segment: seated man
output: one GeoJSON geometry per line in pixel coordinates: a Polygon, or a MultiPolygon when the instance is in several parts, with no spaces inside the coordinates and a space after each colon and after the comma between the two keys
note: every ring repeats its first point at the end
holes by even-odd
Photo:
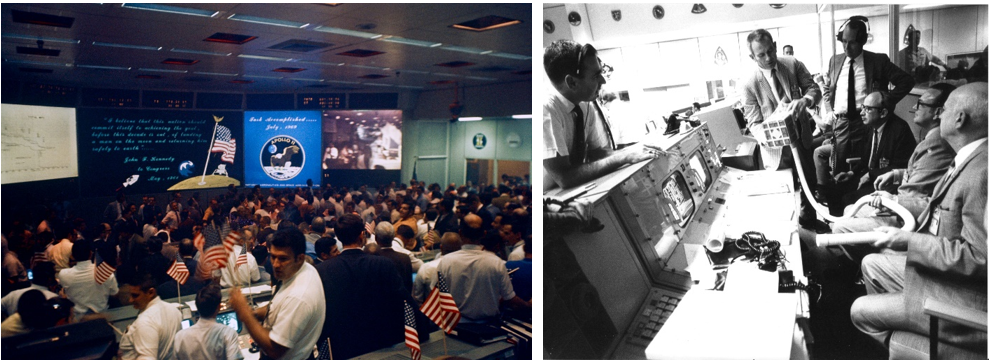
{"type": "Polygon", "coordinates": [[[553,87],[543,108],[543,134],[545,149],[543,163],[546,172],[545,189],[549,189],[556,185],[568,188],[576,186],[611,172],[624,165],[653,158],[656,152],[638,145],[615,151],[609,127],[596,100],[601,86],[606,83],[604,75],[609,74],[609,67],[600,62],[595,48],[588,44],[584,46],[570,40],[557,40],[545,49],[544,68],[553,87]]]}
{"type": "Polygon", "coordinates": [[[51,289],[59,284],[55,281],[55,271],[54,264],[49,262],[38,262],[33,270],[33,278],[29,287],[16,290],[9,293],[0,300],[0,305],[2,305],[2,310],[3,318],[7,318],[17,312],[17,304],[21,296],[26,292],[30,290],[36,290],[41,291],[45,299],[58,297],[58,293],[52,291],[51,289]]]}
{"type": "Polygon", "coordinates": [[[895,168],[905,168],[915,148],[917,143],[906,121],[892,113],[895,105],[887,105],[881,92],[872,92],[865,99],[862,106],[863,117],[869,136],[868,143],[858,150],[856,156],[861,158],[861,162],[855,164],[855,168],[847,172],[836,174],[835,179],[842,190],[847,190],[846,186],[851,186],[854,181],[859,181],[857,191],[846,193],[842,201],[846,204],[853,203],[861,197],[873,191],[872,183],[878,176],[895,168]]]}
{"type": "Polygon", "coordinates": [[[119,355],[122,359],[157,360],[169,360],[174,359],[173,343],[175,335],[181,328],[182,314],[177,307],[160,299],[155,289],[156,281],[150,274],[145,274],[140,280],[130,287],[130,296],[134,306],[140,313],[121,338],[119,355]]]}
{"type": "Polygon", "coordinates": [[[174,341],[175,359],[182,360],[240,360],[244,358],[239,347],[237,331],[226,325],[217,322],[216,317],[222,299],[221,287],[214,283],[205,287],[198,292],[195,301],[200,316],[197,323],[188,329],[179,331],[175,336],[174,341]]]}
{"type": "MultiPolygon", "coordinates": [[[[873,244],[879,248],[906,251],[906,255],[886,254],[873,254],[866,257],[862,264],[868,295],[856,300],[851,309],[851,318],[857,328],[886,346],[890,345],[890,335],[896,330],[927,336],[929,319],[922,310],[926,298],[987,312],[987,243],[986,220],[988,165],[988,84],[980,82],[965,85],[952,92],[941,115],[940,134],[956,152],[952,167],[937,185],[923,215],[918,219],[921,225],[915,234],[892,227],[880,227],[875,230],[887,234],[873,244]]],[[[986,358],[987,334],[955,323],[941,322],[939,335],[939,353],[945,358],[986,358]]]]}
{"type": "Polygon", "coordinates": [[[504,261],[491,252],[484,250],[481,244],[484,234],[481,218],[473,214],[465,216],[460,232],[462,239],[462,249],[444,257],[438,267],[438,272],[448,280],[451,294],[461,313],[463,322],[486,322],[500,316],[500,303],[505,302],[515,309],[527,310],[531,307],[530,303],[521,299],[514,291],[504,261]]]}
{"type": "MultiPolygon", "coordinates": [[[[934,187],[947,170],[955,154],[946,141],[942,139],[938,128],[940,121],[936,112],[942,107],[955,86],[947,84],[936,84],[930,88],[921,96],[915,109],[914,123],[918,125],[926,136],[916,147],[905,169],[894,169],[877,177],[874,183],[876,190],[873,194],[880,197],[896,201],[914,216],[920,216],[927,204],[934,187]],[[893,186],[899,186],[896,196],[886,191],[893,186]]],[[[832,233],[868,232],[879,226],[900,226],[898,219],[894,214],[881,210],[878,214],[867,208],[862,208],[859,217],[835,222],[832,226],[832,233]]]]}

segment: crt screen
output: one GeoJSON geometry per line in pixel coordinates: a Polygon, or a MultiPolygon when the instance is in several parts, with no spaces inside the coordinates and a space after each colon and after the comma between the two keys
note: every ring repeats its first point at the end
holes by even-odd
{"type": "Polygon", "coordinates": [[[663,183],[663,196],[665,199],[666,205],[669,211],[678,221],[680,226],[685,226],[692,214],[695,206],[688,189],[685,180],[680,172],[676,171],[663,183]]]}

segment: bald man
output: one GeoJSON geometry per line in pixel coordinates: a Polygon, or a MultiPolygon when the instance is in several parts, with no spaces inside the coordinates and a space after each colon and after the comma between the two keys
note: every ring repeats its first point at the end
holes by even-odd
{"type": "MultiPolygon", "coordinates": [[[[851,309],[851,318],[856,327],[886,346],[894,329],[928,336],[928,317],[923,312],[923,301],[930,299],[987,312],[987,235],[985,222],[987,201],[988,153],[988,83],[979,82],[964,85],[951,93],[940,116],[939,132],[956,153],[952,166],[935,188],[925,212],[918,218],[919,228],[913,234],[894,227],[880,227],[875,230],[886,235],[872,244],[877,247],[907,252],[903,269],[899,269],[901,262],[892,255],[874,254],[867,256],[862,263],[865,285],[869,294],[856,300],[851,309]]],[[[952,322],[941,322],[939,353],[943,359],[986,359],[987,334],[952,322]]]]}

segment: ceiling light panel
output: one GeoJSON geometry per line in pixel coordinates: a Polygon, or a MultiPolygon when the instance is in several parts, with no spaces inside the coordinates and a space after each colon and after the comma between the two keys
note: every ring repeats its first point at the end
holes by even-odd
{"type": "Polygon", "coordinates": [[[430,48],[439,47],[443,45],[442,43],[410,39],[400,37],[392,36],[388,36],[379,39],[383,41],[389,42],[415,46],[426,47],[430,48]]]}
{"type": "Polygon", "coordinates": [[[383,34],[378,34],[365,32],[346,29],[332,27],[318,26],[313,30],[329,33],[349,36],[370,39],[375,39],[383,37],[383,34]]]}
{"type": "Polygon", "coordinates": [[[34,36],[18,34],[14,34],[4,33],[1,37],[7,38],[22,39],[32,41],[36,41],[40,40],[46,42],[52,42],[74,44],[79,44],[81,40],[43,37],[34,36]]]}
{"type": "Polygon", "coordinates": [[[284,20],[259,17],[240,14],[233,14],[227,19],[253,23],[277,26],[295,28],[304,28],[311,24],[308,23],[304,23],[284,20]]]}
{"type": "Polygon", "coordinates": [[[233,53],[227,53],[215,52],[195,50],[175,48],[173,48],[169,51],[173,52],[182,53],[199,54],[203,55],[224,56],[229,56],[233,53]]]}
{"type": "Polygon", "coordinates": [[[204,41],[223,43],[230,44],[243,44],[255,39],[257,39],[257,36],[244,35],[238,34],[222,33],[218,32],[204,39],[204,41]]]}
{"type": "Polygon", "coordinates": [[[95,41],[91,44],[98,46],[112,47],[133,49],[146,50],[157,51],[162,49],[162,47],[133,45],[113,43],[101,42],[97,42],[95,41]]]}
{"type": "Polygon", "coordinates": [[[181,7],[159,4],[135,3],[125,3],[121,6],[125,8],[144,10],[163,12],[204,17],[214,17],[219,13],[218,11],[199,9],[181,7]]]}
{"type": "Polygon", "coordinates": [[[482,17],[450,26],[458,29],[469,30],[480,32],[522,23],[520,20],[513,19],[492,15],[482,17]]]}
{"type": "Polygon", "coordinates": [[[70,17],[65,17],[40,13],[15,10],[11,10],[11,14],[13,22],[18,23],[31,24],[67,28],[71,28],[75,19],[70,17]]]}
{"type": "Polygon", "coordinates": [[[488,54],[491,56],[516,60],[529,60],[533,57],[529,56],[521,55],[508,53],[498,52],[488,54]]]}
{"type": "Polygon", "coordinates": [[[131,70],[131,68],[129,67],[110,66],[94,65],[77,64],[76,67],[81,68],[95,69],[112,70],[131,70]]]}
{"type": "Polygon", "coordinates": [[[477,48],[448,45],[444,45],[439,47],[442,49],[453,51],[467,53],[480,55],[487,50],[477,48]]]}
{"type": "Polygon", "coordinates": [[[291,59],[284,58],[265,56],[252,55],[244,54],[239,54],[238,57],[243,58],[256,59],[263,60],[278,61],[283,62],[287,62],[291,59]]]}

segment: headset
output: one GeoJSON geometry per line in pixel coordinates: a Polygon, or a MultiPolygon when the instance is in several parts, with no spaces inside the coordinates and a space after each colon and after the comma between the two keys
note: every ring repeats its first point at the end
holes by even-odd
{"type": "Polygon", "coordinates": [[[863,22],[866,26],[866,32],[857,37],[856,41],[864,45],[867,41],[868,33],[871,28],[869,27],[868,18],[864,16],[852,16],[842,24],[838,31],[836,38],[839,42],[842,42],[843,35],[843,31],[847,24],[852,21],[859,21],[863,22]]]}

